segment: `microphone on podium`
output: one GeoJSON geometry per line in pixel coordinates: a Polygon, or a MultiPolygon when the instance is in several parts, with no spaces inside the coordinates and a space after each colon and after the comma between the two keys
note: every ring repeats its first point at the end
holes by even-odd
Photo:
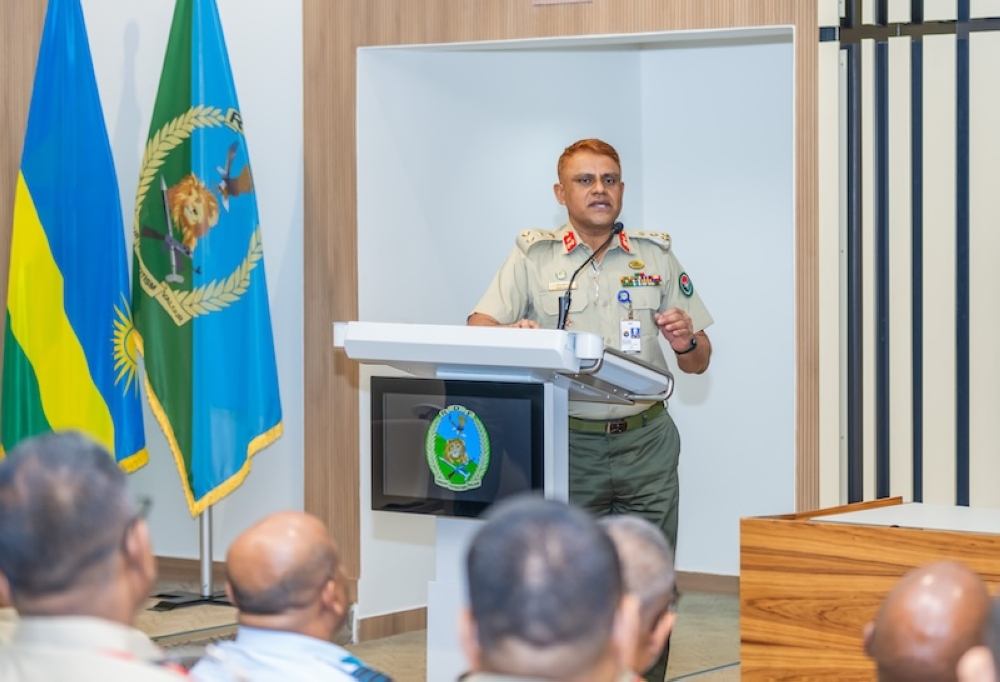
{"type": "Polygon", "coordinates": [[[622,222],[617,222],[613,225],[611,233],[603,244],[590,255],[573,273],[569,281],[568,286],[564,295],[560,297],[557,324],[557,330],[564,330],[568,320],[568,314],[571,302],[571,293],[574,281],[579,273],[594,260],[596,256],[609,246],[614,237],[622,232],[624,226],[622,222]]]}

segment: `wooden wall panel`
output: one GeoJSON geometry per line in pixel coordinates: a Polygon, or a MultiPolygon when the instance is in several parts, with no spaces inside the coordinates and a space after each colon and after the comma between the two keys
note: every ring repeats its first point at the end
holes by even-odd
{"type": "Polygon", "coordinates": [[[332,322],[357,319],[357,271],[355,142],[355,3],[344,0],[305,0],[303,7],[304,47],[304,147],[305,151],[304,266],[304,399],[305,410],[304,508],[324,520],[341,545],[345,572],[355,582],[360,574],[359,421],[357,365],[332,348],[332,322]]]}
{"type": "Polygon", "coordinates": [[[775,25],[796,26],[796,161],[797,401],[796,505],[800,510],[818,507],[818,403],[817,148],[817,3],[786,0],[597,0],[592,3],[533,7],[530,0],[304,0],[305,142],[305,497],[306,509],[326,520],[344,547],[348,573],[357,578],[359,567],[358,367],[331,349],[331,322],[357,317],[356,162],[355,126],[356,96],[356,48],[363,46],[440,43],[561,36],[775,25]]]}
{"type": "Polygon", "coordinates": [[[0,300],[6,305],[10,237],[13,218],[13,203],[37,57],[47,0],[20,0],[0,3],[0,63],[3,67],[0,71],[0,169],[0,300]]]}
{"type": "Polygon", "coordinates": [[[819,344],[818,211],[819,201],[818,178],[819,153],[818,134],[818,47],[812,36],[818,36],[814,3],[790,3],[789,13],[794,9],[796,32],[796,109],[795,118],[796,140],[796,175],[798,182],[796,189],[796,350],[796,509],[801,510],[819,508],[819,344]]]}
{"type": "Polygon", "coordinates": [[[408,632],[427,629],[427,607],[421,607],[415,609],[361,619],[358,625],[357,641],[361,643],[375,640],[408,632]]]}

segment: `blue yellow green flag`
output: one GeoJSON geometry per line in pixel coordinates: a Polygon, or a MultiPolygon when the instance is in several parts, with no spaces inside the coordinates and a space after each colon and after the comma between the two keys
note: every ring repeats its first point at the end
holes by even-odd
{"type": "Polygon", "coordinates": [[[132,321],[123,223],[115,171],[79,0],[49,0],[43,31],[15,195],[6,316],[0,427],[3,450],[8,450],[26,437],[51,430],[75,429],[85,432],[111,450],[123,468],[131,472],[147,462],[136,370],[135,336],[132,321]]]}
{"type": "Polygon", "coordinates": [[[145,363],[145,384],[150,405],[172,449],[192,516],[198,514],[240,485],[250,470],[250,458],[282,434],[281,410],[253,173],[217,6],[214,0],[177,0],[137,190],[134,224],[133,288],[139,347],[145,363]]]}

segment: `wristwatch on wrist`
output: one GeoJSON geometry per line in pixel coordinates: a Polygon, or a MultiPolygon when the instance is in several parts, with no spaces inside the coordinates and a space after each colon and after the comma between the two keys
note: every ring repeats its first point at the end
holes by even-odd
{"type": "Polygon", "coordinates": [[[697,348],[697,340],[696,336],[692,336],[689,346],[685,350],[679,351],[674,351],[676,355],[683,355],[689,353],[693,351],[697,348]]]}

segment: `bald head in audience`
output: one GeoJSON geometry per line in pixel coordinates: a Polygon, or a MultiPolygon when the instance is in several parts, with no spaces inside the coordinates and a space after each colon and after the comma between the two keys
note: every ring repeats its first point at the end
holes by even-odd
{"type": "Polygon", "coordinates": [[[611,540],[588,514],[564,503],[521,496],[496,506],[474,539],[466,557],[470,608],[462,621],[462,642],[474,672],[465,679],[478,680],[482,674],[552,680],[599,682],[616,681],[627,668],[626,655],[634,649],[637,612],[635,598],[625,594],[618,557],[611,540]]]}
{"type": "Polygon", "coordinates": [[[232,543],[227,556],[227,590],[232,601],[239,610],[239,623],[253,627],[293,632],[329,641],[340,627],[346,615],[347,601],[342,579],[339,551],[323,523],[313,515],[290,511],[270,515],[247,530],[232,543]]]}
{"type": "Polygon", "coordinates": [[[640,619],[636,647],[631,657],[632,670],[640,673],[649,669],[660,655],[676,620],[676,594],[673,552],[662,530],[643,518],[627,515],[603,516],[599,521],[615,544],[622,567],[625,588],[638,599],[640,619]]]}
{"type": "Polygon", "coordinates": [[[235,640],[219,642],[207,648],[205,657],[191,669],[191,677],[200,682],[243,682],[247,680],[366,680],[373,682],[391,682],[390,678],[368,667],[354,656],[331,641],[342,625],[348,612],[348,600],[338,547],[320,519],[306,513],[289,511],[269,515],[242,533],[231,545],[227,555],[227,593],[238,610],[239,626],[235,640]]]}
{"type": "Polygon", "coordinates": [[[880,682],[948,682],[957,680],[957,666],[962,656],[973,647],[983,644],[990,607],[990,600],[984,582],[966,566],[952,561],[941,561],[912,570],[903,577],[886,597],[874,621],[865,628],[865,649],[877,665],[880,682]]]}

